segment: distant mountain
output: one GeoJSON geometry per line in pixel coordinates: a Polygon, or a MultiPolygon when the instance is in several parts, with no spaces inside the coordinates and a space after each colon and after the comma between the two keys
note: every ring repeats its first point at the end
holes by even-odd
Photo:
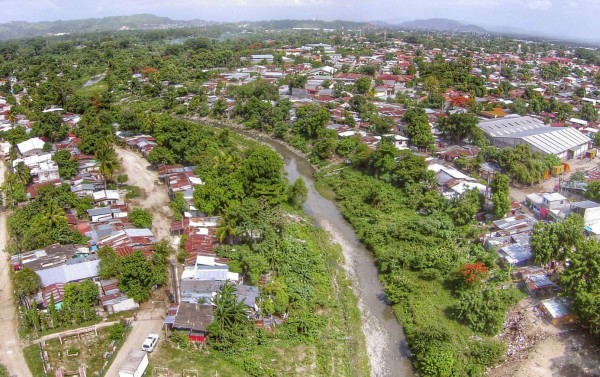
{"type": "Polygon", "coordinates": [[[339,29],[343,28],[348,29],[354,29],[364,27],[371,24],[364,22],[360,22],[340,20],[327,21],[319,20],[294,20],[286,19],[284,20],[273,20],[257,21],[237,22],[238,25],[247,25],[252,27],[268,29],[269,30],[283,30],[296,28],[305,29],[339,29]]]}
{"type": "Polygon", "coordinates": [[[432,30],[461,32],[483,34],[489,33],[487,30],[479,26],[465,23],[454,20],[442,18],[435,18],[431,19],[408,21],[396,25],[400,28],[407,29],[432,30]]]}
{"type": "Polygon", "coordinates": [[[150,14],[138,14],[136,15],[74,20],[43,22],[37,22],[33,23],[20,21],[0,24],[0,40],[34,37],[52,34],[68,33],[70,34],[92,32],[112,31],[122,29],[147,29],[205,26],[211,22],[201,20],[183,21],[178,21],[165,17],[161,17],[150,14]]]}

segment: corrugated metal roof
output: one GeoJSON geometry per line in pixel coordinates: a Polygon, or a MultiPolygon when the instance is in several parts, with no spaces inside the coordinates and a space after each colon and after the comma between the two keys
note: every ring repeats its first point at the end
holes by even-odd
{"type": "Polygon", "coordinates": [[[98,270],[99,260],[93,260],[70,265],[64,265],[36,271],[36,272],[40,277],[43,285],[45,286],[56,283],[64,283],[82,280],[94,277],[98,275],[98,270]]]}
{"type": "Polygon", "coordinates": [[[520,117],[509,117],[481,122],[478,125],[484,132],[492,137],[508,136],[519,132],[541,128],[549,128],[540,121],[529,116],[524,116],[520,117]]]}
{"type": "Polygon", "coordinates": [[[587,144],[592,140],[573,128],[566,127],[562,128],[552,127],[545,127],[543,128],[533,129],[502,136],[497,136],[498,139],[507,138],[511,138],[522,139],[532,146],[547,154],[559,154],[574,148],[587,144]]]}

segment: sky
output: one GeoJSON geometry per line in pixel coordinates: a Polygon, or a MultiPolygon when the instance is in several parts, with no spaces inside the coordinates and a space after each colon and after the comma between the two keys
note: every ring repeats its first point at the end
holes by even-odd
{"type": "Polygon", "coordinates": [[[468,22],[484,27],[488,25],[504,26],[565,37],[573,37],[585,39],[600,39],[600,0],[187,0],[186,0],[0,0],[0,22],[17,21],[49,21],[150,13],[179,20],[200,19],[215,21],[231,21],[281,19],[304,19],[368,21],[372,20],[397,21],[442,17],[468,22]]]}

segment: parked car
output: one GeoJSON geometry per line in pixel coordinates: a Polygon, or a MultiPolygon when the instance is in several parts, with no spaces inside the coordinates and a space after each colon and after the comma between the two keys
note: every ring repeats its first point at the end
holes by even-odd
{"type": "Polygon", "coordinates": [[[154,349],[157,343],[158,343],[159,335],[155,334],[149,334],[145,340],[142,346],[142,350],[148,352],[152,352],[154,349]]]}

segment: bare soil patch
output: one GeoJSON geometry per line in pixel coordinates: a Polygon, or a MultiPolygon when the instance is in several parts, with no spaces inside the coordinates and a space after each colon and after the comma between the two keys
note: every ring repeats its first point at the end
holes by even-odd
{"type": "Polygon", "coordinates": [[[600,376],[600,339],[587,333],[577,325],[554,326],[534,308],[538,301],[528,298],[521,301],[514,309],[509,312],[507,324],[500,337],[507,341],[509,345],[507,359],[503,364],[489,371],[488,376],[493,377],[516,377],[520,376],[541,377],[577,377],[600,376]]]}
{"type": "Polygon", "coordinates": [[[168,206],[169,200],[166,187],[159,181],[157,171],[140,155],[133,151],[118,147],[114,147],[116,152],[121,161],[121,165],[122,173],[127,174],[128,178],[127,184],[139,187],[141,191],[141,195],[129,202],[135,207],[140,207],[150,210],[154,216],[153,221],[153,231],[158,239],[169,239],[169,234],[172,212],[168,206]]]}

